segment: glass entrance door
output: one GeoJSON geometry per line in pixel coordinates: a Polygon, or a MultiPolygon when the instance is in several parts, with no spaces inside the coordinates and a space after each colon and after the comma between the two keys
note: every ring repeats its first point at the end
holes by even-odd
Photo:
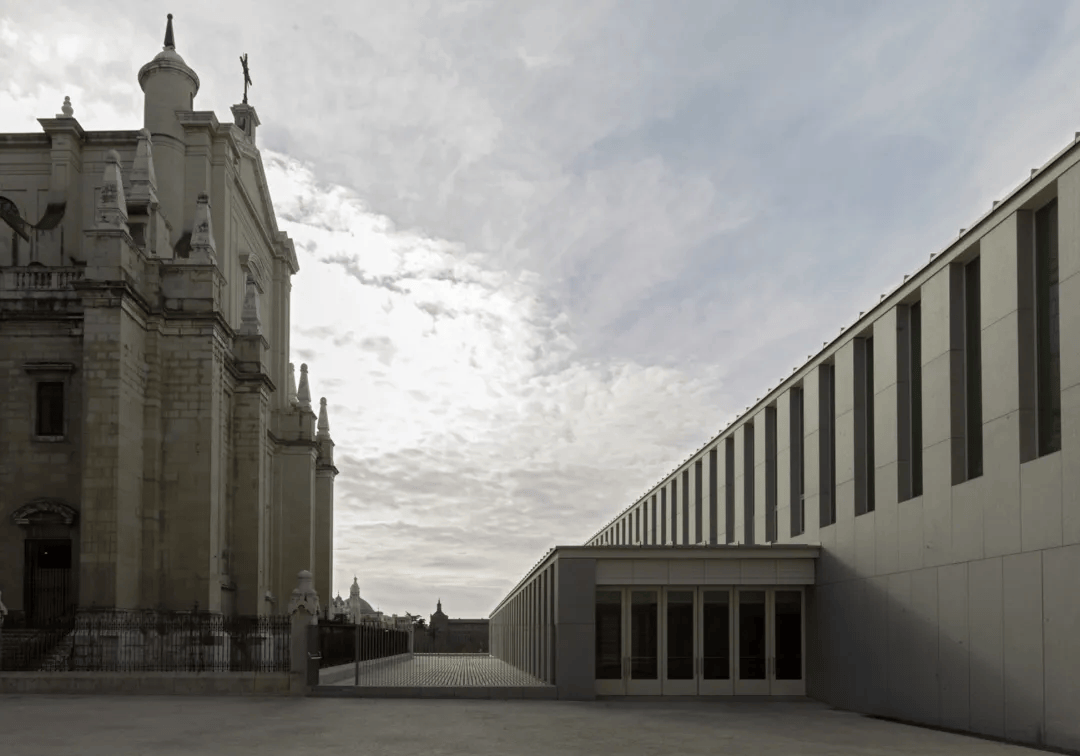
{"type": "Polygon", "coordinates": [[[660,590],[656,588],[598,588],[596,592],[595,632],[596,636],[596,691],[598,695],[659,695],[661,691],[660,666],[660,590]]]}
{"type": "Polygon", "coordinates": [[[628,677],[626,681],[626,691],[628,695],[657,695],[661,693],[659,645],[660,618],[659,613],[659,590],[654,588],[644,589],[632,588],[626,590],[624,602],[629,614],[627,628],[626,648],[628,649],[628,677]]]}
{"type": "Polygon", "coordinates": [[[731,604],[731,588],[701,588],[700,593],[700,655],[698,692],[702,695],[730,695],[733,691],[731,656],[732,630],[733,614],[731,604]]]}
{"type": "Polygon", "coordinates": [[[773,639],[770,690],[772,695],[805,695],[803,594],[803,590],[779,589],[772,589],[772,611],[773,639]]]}
{"type": "Polygon", "coordinates": [[[596,590],[596,693],[602,695],[805,695],[805,651],[803,593],[802,588],[740,587],[601,587],[596,590]]]}
{"type": "Polygon", "coordinates": [[[664,654],[662,690],[664,695],[698,695],[699,662],[697,621],[697,590],[693,588],[665,588],[663,606],[664,630],[663,638],[664,654]]]}
{"type": "Polygon", "coordinates": [[[737,604],[736,643],[736,671],[734,693],[742,695],[769,695],[769,683],[767,671],[768,656],[767,593],[766,589],[741,589],[736,590],[737,604]]]}
{"type": "Polygon", "coordinates": [[[623,649],[624,624],[623,619],[623,590],[618,588],[609,588],[596,590],[595,635],[595,660],[596,694],[601,695],[625,695],[625,655],[623,649]]]}
{"type": "Polygon", "coordinates": [[[802,589],[754,588],[740,588],[736,591],[737,599],[736,642],[737,651],[734,692],[743,695],[805,695],[803,593],[802,589]]]}

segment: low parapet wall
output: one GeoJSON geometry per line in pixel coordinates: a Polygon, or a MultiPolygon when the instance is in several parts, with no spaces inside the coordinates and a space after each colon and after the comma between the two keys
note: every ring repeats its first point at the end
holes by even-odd
{"type": "Polygon", "coordinates": [[[159,695],[284,696],[304,690],[303,680],[294,681],[289,673],[182,673],[158,672],[130,673],[88,672],[0,672],[0,694],[80,694],[159,695]]]}

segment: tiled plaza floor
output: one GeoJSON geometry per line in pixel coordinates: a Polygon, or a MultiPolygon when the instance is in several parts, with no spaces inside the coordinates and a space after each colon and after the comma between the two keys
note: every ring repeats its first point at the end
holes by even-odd
{"type": "MultiPolygon", "coordinates": [[[[495,657],[477,654],[414,654],[411,659],[396,659],[372,668],[361,668],[359,686],[364,687],[502,687],[545,686],[544,682],[495,657]]],[[[331,684],[353,686],[355,678],[351,676],[344,680],[331,684]]]]}
{"type": "Polygon", "coordinates": [[[1039,751],[872,719],[814,702],[787,703],[596,701],[528,701],[422,700],[355,698],[265,698],[243,697],[0,695],[0,754],[15,756],[211,756],[297,756],[305,753],[320,756],[411,756],[418,754],[489,756],[594,756],[599,753],[626,756],[692,756],[710,754],[736,756],[1037,756],[1039,751]]]}

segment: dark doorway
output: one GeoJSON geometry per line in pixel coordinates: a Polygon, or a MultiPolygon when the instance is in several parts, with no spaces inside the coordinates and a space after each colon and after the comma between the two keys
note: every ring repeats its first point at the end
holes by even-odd
{"type": "Polygon", "coordinates": [[[24,582],[24,607],[29,627],[44,627],[73,613],[72,586],[72,545],[70,539],[27,539],[25,543],[24,582]]]}

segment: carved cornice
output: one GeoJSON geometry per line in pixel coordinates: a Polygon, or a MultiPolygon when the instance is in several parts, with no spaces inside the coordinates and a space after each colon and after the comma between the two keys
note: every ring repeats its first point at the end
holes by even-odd
{"type": "Polygon", "coordinates": [[[268,374],[261,372],[252,372],[240,369],[240,364],[242,361],[236,359],[234,355],[228,355],[225,361],[225,368],[233,380],[239,383],[260,385],[267,392],[268,397],[276,391],[276,386],[268,374]]]}
{"type": "Polygon", "coordinates": [[[335,478],[339,473],[339,471],[333,463],[326,464],[326,463],[317,462],[316,467],[316,473],[317,477],[326,477],[335,478]]]}

